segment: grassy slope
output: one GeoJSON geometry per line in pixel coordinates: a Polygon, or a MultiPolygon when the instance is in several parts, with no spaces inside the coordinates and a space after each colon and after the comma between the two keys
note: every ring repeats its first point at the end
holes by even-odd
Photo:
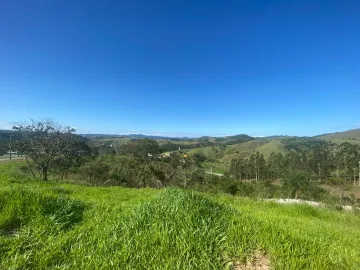
{"type": "Polygon", "coordinates": [[[285,149],[281,141],[277,140],[268,141],[259,139],[249,142],[241,144],[234,145],[228,146],[224,156],[219,161],[220,166],[224,168],[228,168],[232,159],[238,157],[246,157],[252,154],[252,153],[259,152],[264,155],[266,160],[270,156],[271,152],[286,154],[288,150],[285,149]]]}
{"type": "Polygon", "coordinates": [[[0,237],[0,269],[130,269],[225,269],[229,266],[228,262],[251,260],[253,254],[260,252],[265,253],[270,258],[273,269],[360,269],[360,231],[359,226],[360,218],[358,214],[337,212],[325,209],[316,209],[309,206],[288,206],[236,197],[220,195],[206,195],[178,190],[126,189],[114,187],[103,188],[53,183],[44,183],[30,180],[18,173],[18,163],[1,163],[0,168],[0,230],[6,231],[0,237]],[[13,228],[3,226],[11,224],[13,228]]]}
{"type": "MultiPolygon", "coordinates": [[[[223,172],[224,170],[228,170],[230,163],[233,158],[240,157],[246,157],[257,151],[264,155],[265,159],[269,159],[268,158],[272,152],[286,154],[288,150],[286,150],[280,140],[271,140],[271,141],[260,139],[249,141],[249,142],[231,145],[228,145],[225,150],[223,158],[222,156],[217,163],[205,164],[207,168],[212,167],[216,170],[223,172]]],[[[219,157],[219,148],[215,147],[205,147],[201,148],[197,148],[189,150],[188,153],[191,156],[197,153],[202,153],[208,158],[215,160],[219,157]]]]}
{"type": "Polygon", "coordinates": [[[346,131],[343,132],[339,132],[328,134],[323,135],[319,136],[320,138],[325,139],[349,139],[353,138],[357,140],[360,140],[360,129],[354,129],[346,131]]]}
{"type": "Polygon", "coordinates": [[[221,196],[216,196],[216,200],[231,206],[244,214],[243,225],[235,228],[235,237],[240,237],[242,243],[247,243],[245,248],[240,245],[241,250],[253,247],[263,249],[268,251],[272,260],[272,266],[276,269],[358,269],[360,266],[360,260],[356,258],[360,253],[358,249],[360,232],[358,224],[360,220],[359,214],[336,212],[333,210],[317,208],[306,205],[282,205],[270,202],[255,201],[239,197],[221,196]]]}
{"type": "Polygon", "coordinates": [[[321,139],[325,139],[323,140],[334,142],[332,143],[340,144],[346,142],[354,144],[359,144],[360,146],[360,129],[355,129],[351,130],[342,132],[338,132],[329,134],[326,134],[318,137],[321,139]]]}
{"type": "Polygon", "coordinates": [[[259,147],[254,151],[257,151],[264,155],[265,159],[268,159],[269,157],[272,152],[286,154],[287,152],[283,145],[280,141],[271,141],[259,147]]]}
{"type": "Polygon", "coordinates": [[[202,154],[206,156],[207,158],[216,159],[218,154],[218,149],[215,147],[204,147],[200,148],[195,148],[188,151],[189,156],[192,156],[198,153],[198,154],[202,154]]]}

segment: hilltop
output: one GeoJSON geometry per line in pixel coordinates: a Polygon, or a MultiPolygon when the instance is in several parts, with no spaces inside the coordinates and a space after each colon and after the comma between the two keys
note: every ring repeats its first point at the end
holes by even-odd
{"type": "Polygon", "coordinates": [[[340,144],[346,142],[354,144],[359,144],[360,146],[360,129],[354,129],[346,131],[324,134],[317,136],[314,137],[316,138],[332,142],[338,144],[340,144]]]}

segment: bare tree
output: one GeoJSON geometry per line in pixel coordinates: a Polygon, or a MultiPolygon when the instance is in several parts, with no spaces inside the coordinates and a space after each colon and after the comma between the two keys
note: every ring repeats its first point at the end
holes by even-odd
{"type": "Polygon", "coordinates": [[[90,150],[81,138],[74,134],[75,130],[68,126],[63,126],[49,119],[38,121],[22,122],[12,127],[17,131],[21,139],[14,144],[14,148],[21,153],[25,155],[27,162],[29,158],[34,162],[44,181],[48,181],[48,172],[50,167],[54,167],[58,164],[65,164],[69,166],[69,160],[73,158],[89,154],[90,150]]]}

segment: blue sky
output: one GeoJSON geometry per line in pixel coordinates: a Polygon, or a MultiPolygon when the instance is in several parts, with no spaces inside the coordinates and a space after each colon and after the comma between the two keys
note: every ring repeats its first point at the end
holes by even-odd
{"type": "Polygon", "coordinates": [[[156,0],[150,1],[50,1],[4,0],[0,8],[0,128],[8,128],[13,122],[31,119],[52,118],[58,122],[76,127],[80,133],[140,133],[176,136],[224,135],[244,133],[255,136],[282,134],[295,135],[311,135],[357,128],[360,123],[360,1],[306,1],[269,1],[265,0],[233,1],[156,0]]]}

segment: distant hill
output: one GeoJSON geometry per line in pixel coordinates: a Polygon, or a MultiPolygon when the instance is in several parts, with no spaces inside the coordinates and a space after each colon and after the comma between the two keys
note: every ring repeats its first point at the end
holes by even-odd
{"type": "Polygon", "coordinates": [[[360,129],[354,129],[346,131],[324,134],[317,136],[314,137],[320,139],[330,141],[334,143],[339,144],[346,142],[360,145],[360,129]]]}
{"type": "Polygon", "coordinates": [[[0,130],[0,134],[10,134],[16,132],[13,130],[0,130]]]}
{"type": "Polygon", "coordinates": [[[160,136],[154,135],[134,134],[123,135],[113,134],[78,134],[86,138],[91,139],[108,139],[121,138],[140,139],[145,138],[159,140],[170,140],[174,139],[179,140],[179,139],[183,140],[190,139],[187,137],[175,137],[177,138],[172,137],[160,136]]]}
{"type": "Polygon", "coordinates": [[[216,137],[214,141],[216,143],[227,144],[227,145],[243,143],[253,140],[255,140],[255,138],[245,134],[240,134],[238,135],[229,136],[221,137],[216,137]]]}
{"type": "Polygon", "coordinates": [[[142,139],[150,139],[157,140],[159,144],[178,144],[178,148],[180,147],[184,149],[189,148],[222,145],[229,145],[247,142],[256,139],[252,137],[244,134],[222,137],[203,136],[198,138],[180,137],[171,137],[150,135],[136,134],[123,135],[109,134],[80,134],[84,137],[93,141],[99,141],[103,143],[116,144],[123,144],[133,140],[142,139]]]}
{"type": "Polygon", "coordinates": [[[281,140],[272,140],[268,141],[261,139],[259,140],[255,140],[244,143],[239,144],[231,145],[226,148],[225,155],[219,160],[219,164],[221,164],[221,167],[227,168],[230,164],[230,163],[233,158],[242,157],[244,158],[249,156],[254,153],[259,152],[264,155],[267,160],[272,152],[279,153],[284,155],[288,152],[281,140]]]}

